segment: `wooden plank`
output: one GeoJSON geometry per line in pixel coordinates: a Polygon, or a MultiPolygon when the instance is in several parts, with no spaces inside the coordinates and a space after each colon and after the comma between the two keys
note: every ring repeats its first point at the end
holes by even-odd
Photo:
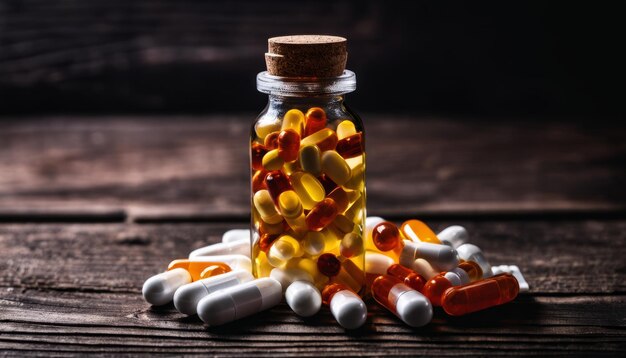
{"type": "MultiPolygon", "coordinates": [[[[17,356],[25,354],[43,355],[52,351],[61,354],[108,354],[157,353],[174,354],[257,355],[294,354],[312,356],[324,354],[341,355],[446,355],[536,354],[547,355],[569,353],[601,355],[614,355],[625,350],[626,304],[626,268],[621,256],[625,249],[626,221],[519,221],[459,222],[469,229],[473,242],[481,246],[493,264],[512,263],[519,265],[531,285],[530,293],[519,297],[510,304],[460,318],[451,318],[436,309],[434,321],[422,329],[410,329],[370,300],[368,320],[364,328],[348,333],[336,324],[327,309],[311,319],[300,319],[284,304],[262,314],[220,327],[208,328],[195,317],[184,317],[171,306],[151,307],[143,301],[140,291],[143,280],[164,268],[169,260],[186,255],[190,250],[218,240],[225,229],[246,227],[240,223],[134,225],[130,224],[92,224],[0,225],[0,349],[4,355],[17,356]]],[[[437,230],[450,222],[428,222],[437,230]]]]}
{"type": "MultiPolygon", "coordinates": [[[[229,116],[137,117],[58,117],[28,118],[0,124],[0,215],[22,221],[21,215],[65,215],[94,209],[94,202],[105,212],[125,212],[131,221],[190,221],[241,220],[249,215],[247,134],[254,114],[229,116]]],[[[368,157],[368,208],[370,213],[397,217],[418,216],[484,217],[545,214],[565,219],[571,214],[580,215],[597,214],[624,217],[626,213],[626,190],[622,184],[626,179],[622,164],[626,159],[625,128],[607,126],[590,129],[583,125],[560,121],[532,124],[521,121],[491,122],[438,118],[365,115],[368,157]]]]}

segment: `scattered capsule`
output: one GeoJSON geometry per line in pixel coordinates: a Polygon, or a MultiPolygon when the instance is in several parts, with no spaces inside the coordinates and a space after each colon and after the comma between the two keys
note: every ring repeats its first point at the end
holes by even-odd
{"type": "Polygon", "coordinates": [[[329,306],[332,314],[340,325],[347,329],[355,329],[361,326],[365,323],[367,316],[367,307],[361,298],[346,286],[339,283],[333,283],[326,286],[322,292],[322,299],[323,303],[329,306]]]}
{"type": "Polygon", "coordinates": [[[303,207],[306,210],[311,210],[315,205],[323,200],[325,196],[325,190],[321,183],[312,175],[308,173],[296,172],[291,175],[290,180],[294,190],[300,199],[303,207]]]}
{"type": "Polygon", "coordinates": [[[273,307],[279,304],[282,299],[282,292],[280,283],[271,278],[261,278],[213,292],[200,300],[197,307],[198,315],[202,321],[212,326],[219,325],[234,321],[253,314],[273,307]]]}
{"type": "Polygon", "coordinates": [[[399,264],[392,264],[387,270],[387,274],[391,276],[395,277],[401,280],[404,284],[413,289],[421,292],[426,282],[426,279],[416,272],[399,264]]]}
{"type": "Polygon", "coordinates": [[[224,243],[228,243],[238,241],[244,241],[242,240],[250,241],[250,235],[251,233],[249,229],[232,229],[225,232],[222,237],[222,242],[224,243]]]}
{"type": "Polygon", "coordinates": [[[336,149],[337,153],[345,159],[356,157],[362,155],[364,151],[363,148],[362,137],[362,133],[358,133],[342,139],[337,142],[336,149]]]}
{"type": "Polygon", "coordinates": [[[313,144],[308,145],[300,146],[299,157],[299,161],[301,166],[303,170],[315,176],[319,176],[321,173],[321,152],[319,148],[313,144]]]}
{"type": "Polygon", "coordinates": [[[423,259],[419,258],[414,261],[408,267],[416,272],[426,279],[430,279],[438,275],[441,271],[436,270],[431,266],[429,262],[423,259]]]}
{"type": "Polygon", "coordinates": [[[306,222],[309,230],[314,231],[320,231],[329,225],[334,220],[338,213],[337,207],[334,201],[330,198],[326,198],[314,206],[306,216],[306,222]]]}
{"type": "Polygon", "coordinates": [[[407,324],[412,327],[420,327],[426,325],[432,320],[433,310],[431,303],[424,295],[402,283],[401,279],[388,275],[384,275],[378,277],[372,284],[371,291],[375,300],[390,311],[407,324]]]}
{"type": "Polygon", "coordinates": [[[172,300],[176,290],[180,287],[193,281],[189,272],[181,267],[152,276],[145,281],[142,289],[142,293],[145,300],[149,303],[156,306],[168,304],[172,300]]]}
{"type": "Polygon", "coordinates": [[[304,114],[300,110],[296,109],[291,109],[284,114],[281,130],[291,129],[295,131],[300,135],[302,134],[302,129],[304,124],[305,118],[304,114]]]}
{"type": "Polygon", "coordinates": [[[341,263],[336,256],[331,253],[326,253],[319,256],[317,260],[317,267],[320,272],[325,275],[330,277],[335,276],[338,274],[341,268],[341,263]]]}
{"type": "Polygon", "coordinates": [[[444,277],[449,280],[452,286],[460,286],[462,283],[461,278],[455,273],[451,271],[443,273],[443,275],[444,277]]]}
{"type": "Polygon", "coordinates": [[[256,170],[262,170],[263,168],[262,161],[264,157],[269,151],[269,149],[263,145],[253,142],[251,145],[251,167],[256,170]]]}
{"type": "Polygon", "coordinates": [[[456,249],[461,245],[469,242],[469,235],[466,229],[462,226],[457,225],[453,225],[442,230],[437,236],[440,241],[444,244],[452,247],[456,249]]]}
{"type": "Polygon", "coordinates": [[[300,146],[300,135],[295,131],[291,129],[287,129],[280,132],[277,139],[278,156],[286,162],[290,162],[295,161],[298,157],[300,146]]]}
{"type": "Polygon", "coordinates": [[[304,136],[306,137],[311,135],[325,128],[327,121],[326,115],[323,109],[318,107],[314,107],[309,109],[305,115],[305,119],[304,136]]]}
{"type": "Polygon", "coordinates": [[[187,315],[193,315],[197,313],[197,307],[198,303],[202,298],[215,291],[240,284],[245,282],[252,281],[254,278],[250,272],[241,270],[236,270],[217,276],[199,280],[182,286],[175,292],[173,300],[175,308],[180,312],[187,315]]]}
{"type": "Polygon", "coordinates": [[[281,169],[286,162],[279,156],[279,149],[272,149],[266,153],[263,157],[262,162],[262,166],[264,170],[271,171],[275,171],[281,169]]]}
{"type": "Polygon", "coordinates": [[[519,285],[515,277],[509,274],[501,274],[496,276],[478,281],[465,286],[455,287],[446,290],[442,300],[442,306],[445,312],[453,316],[458,316],[463,315],[506,303],[511,301],[519,294],[519,285]]]}
{"type": "Polygon", "coordinates": [[[366,224],[365,222],[366,230],[365,235],[366,239],[371,241],[372,239],[372,235],[374,227],[375,227],[380,223],[386,221],[383,218],[375,216],[368,216],[370,217],[366,217],[366,224]]]}
{"type": "Polygon", "coordinates": [[[201,276],[202,271],[211,266],[219,266],[228,271],[239,269],[247,271],[251,271],[251,262],[250,258],[243,255],[233,254],[228,255],[206,256],[199,256],[187,259],[180,259],[172,261],[168,266],[168,271],[177,268],[181,268],[185,269],[190,273],[193,280],[195,281],[201,278],[207,278],[201,276]]]}
{"type": "Polygon", "coordinates": [[[460,285],[465,285],[470,283],[472,281],[471,280],[467,272],[463,269],[459,267],[456,267],[450,271],[458,276],[460,280],[460,285]]]}
{"type": "Polygon", "coordinates": [[[337,152],[332,150],[329,150],[321,154],[321,163],[322,171],[339,186],[343,185],[350,180],[351,176],[351,170],[349,166],[341,156],[337,152]]]}
{"type": "Polygon", "coordinates": [[[351,136],[357,133],[354,123],[348,120],[344,120],[337,125],[337,131],[338,139],[340,140],[351,136]]]}
{"type": "Polygon", "coordinates": [[[321,309],[322,300],[320,292],[311,282],[303,281],[296,281],[289,285],[285,292],[285,299],[290,308],[298,315],[304,317],[310,317],[317,313],[321,309]]]}
{"type": "Polygon", "coordinates": [[[272,198],[268,190],[259,190],[254,194],[253,198],[253,202],[260,216],[263,221],[269,224],[276,224],[280,223],[284,220],[278,211],[277,211],[272,198]]]}
{"type": "Polygon", "coordinates": [[[288,267],[280,268],[276,267],[271,270],[269,277],[270,277],[278,281],[281,285],[283,292],[294,282],[301,281],[314,282],[313,276],[308,272],[298,267],[288,267]]]}
{"type": "Polygon", "coordinates": [[[458,266],[459,262],[457,256],[456,251],[447,245],[435,244],[423,242],[412,242],[407,240],[400,254],[399,261],[403,266],[410,267],[416,258],[422,258],[426,260],[436,269],[443,271],[448,271],[458,266]]]}
{"type": "Polygon", "coordinates": [[[391,251],[397,248],[402,247],[403,243],[398,228],[392,223],[386,221],[382,222],[375,226],[372,232],[372,240],[377,249],[383,252],[391,251]]]}
{"type": "Polygon", "coordinates": [[[285,174],[278,170],[268,172],[265,179],[265,183],[268,191],[271,197],[276,204],[281,193],[288,190],[294,190],[289,179],[285,174]]]}
{"type": "Polygon", "coordinates": [[[239,240],[234,242],[224,243],[219,243],[207,246],[197,249],[193,251],[189,254],[189,258],[201,256],[211,256],[218,255],[237,254],[242,255],[250,257],[251,252],[250,246],[250,242],[247,240],[239,240]]]}
{"type": "Polygon", "coordinates": [[[436,244],[441,244],[441,242],[435,234],[426,224],[419,220],[408,220],[401,225],[401,229],[402,233],[406,239],[416,242],[424,242],[436,244]]]}
{"type": "Polygon", "coordinates": [[[316,145],[321,153],[329,150],[334,150],[338,141],[336,133],[332,130],[328,128],[325,128],[309,136],[304,138],[301,142],[300,146],[316,145]]]}
{"type": "Polygon", "coordinates": [[[473,261],[464,261],[459,264],[458,268],[463,269],[467,274],[471,283],[472,282],[482,279],[483,275],[480,265],[473,261]]]}
{"type": "Polygon", "coordinates": [[[476,262],[482,269],[483,277],[484,278],[492,276],[491,266],[485,257],[481,249],[475,245],[471,244],[463,244],[456,248],[459,258],[463,259],[463,260],[476,262]]]}
{"type": "Polygon", "coordinates": [[[364,269],[366,276],[366,280],[368,284],[372,283],[374,279],[381,275],[386,274],[389,267],[395,263],[393,259],[385,255],[378,253],[367,251],[365,255],[365,262],[364,269]]]}
{"type": "Polygon", "coordinates": [[[518,266],[514,265],[501,265],[499,266],[493,266],[492,271],[493,275],[496,275],[504,273],[512,274],[515,277],[519,284],[519,292],[527,292],[529,289],[529,285],[523,276],[518,266]]]}
{"type": "Polygon", "coordinates": [[[440,274],[428,280],[424,286],[422,293],[429,299],[433,306],[441,306],[442,302],[442,298],[444,294],[447,289],[453,286],[451,281],[443,275],[440,274]]]}

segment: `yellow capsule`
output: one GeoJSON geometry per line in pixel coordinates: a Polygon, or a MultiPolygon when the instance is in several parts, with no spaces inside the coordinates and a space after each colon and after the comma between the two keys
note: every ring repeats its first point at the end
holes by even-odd
{"type": "Polygon", "coordinates": [[[335,150],[330,150],[323,153],[321,159],[322,171],[339,186],[342,186],[348,182],[351,178],[351,170],[346,162],[335,150]]]}
{"type": "Polygon", "coordinates": [[[324,128],[304,138],[301,142],[301,146],[312,145],[316,145],[322,153],[323,152],[329,150],[335,149],[338,141],[336,133],[332,130],[328,128],[324,128]]]}
{"type": "Polygon", "coordinates": [[[302,242],[302,246],[305,253],[309,255],[314,257],[322,254],[325,250],[326,237],[322,232],[308,231],[305,236],[302,242]]]}
{"type": "Polygon", "coordinates": [[[426,242],[436,244],[442,244],[434,232],[423,222],[419,220],[412,219],[404,222],[401,226],[401,232],[406,239],[416,242],[426,242]]]}
{"type": "Polygon", "coordinates": [[[283,215],[288,225],[293,229],[296,234],[300,235],[307,231],[308,227],[307,226],[306,221],[301,202],[297,194],[291,189],[280,194],[279,199],[279,206],[281,214],[283,215]]]}
{"type": "Polygon", "coordinates": [[[325,197],[325,190],[321,183],[312,175],[308,173],[296,172],[289,177],[294,190],[300,199],[303,207],[306,210],[310,210],[318,203],[322,201],[325,197]]]}
{"type": "Polygon", "coordinates": [[[356,223],[360,223],[362,219],[363,209],[363,201],[362,197],[359,192],[355,191],[354,192],[354,193],[358,193],[358,196],[344,214],[346,217],[356,223]]]}
{"type": "Polygon", "coordinates": [[[330,225],[321,231],[325,238],[325,246],[324,251],[329,252],[339,247],[340,242],[344,235],[331,225],[330,225]]]}
{"type": "Polygon", "coordinates": [[[269,171],[280,170],[285,163],[283,159],[278,155],[278,149],[273,149],[268,152],[263,156],[262,160],[262,164],[263,168],[269,171]]]}
{"type": "Polygon", "coordinates": [[[270,195],[267,190],[260,190],[255,193],[253,198],[253,202],[262,220],[269,224],[279,224],[282,220],[282,216],[278,212],[270,195]]]}
{"type": "Polygon", "coordinates": [[[364,187],[364,165],[359,163],[351,172],[351,176],[349,180],[343,184],[344,187],[350,189],[357,191],[362,191],[364,187]]]}
{"type": "Polygon", "coordinates": [[[303,252],[302,248],[297,240],[291,236],[287,235],[283,235],[274,242],[271,247],[268,253],[267,257],[270,264],[275,267],[281,267],[285,265],[287,261],[288,261],[294,257],[302,256],[303,252]]]}
{"type": "Polygon", "coordinates": [[[347,233],[341,241],[340,246],[340,253],[342,257],[349,258],[355,257],[360,255],[364,252],[364,247],[362,237],[354,233],[347,233]]]}
{"type": "Polygon", "coordinates": [[[290,162],[286,162],[283,167],[283,171],[289,176],[297,172],[302,170],[300,163],[297,159],[296,161],[290,162]]]}
{"type": "Polygon", "coordinates": [[[273,132],[280,131],[281,127],[281,123],[272,118],[267,120],[263,119],[257,122],[255,126],[255,132],[257,136],[262,142],[267,135],[273,132]]]}
{"type": "Polygon", "coordinates": [[[356,157],[345,159],[351,169],[353,169],[357,167],[358,165],[363,164],[364,156],[362,155],[356,157]]]}
{"type": "Polygon", "coordinates": [[[354,222],[346,217],[345,215],[338,215],[335,219],[332,224],[333,225],[341,232],[345,234],[352,232],[354,228],[354,222]]]}
{"type": "Polygon", "coordinates": [[[254,268],[255,272],[254,273],[256,277],[269,277],[271,271],[274,267],[268,262],[265,252],[259,251],[256,255],[254,268]]]}
{"type": "Polygon", "coordinates": [[[319,176],[321,173],[321,153],[319,149],[316,145],[306,145],[300,147],[299,156],[299,161],[301,166],[303,170],[315,176],[319,176]]]}
{"type": "Polygon", "coordinates": [[[300,135],[302,134],[302,130],[305,118],[303,113],[299,110],[295,109],[290,110],[284,115],[281,129],[284,130],[288,129],[292,129],[300,135]]]}
{"type": "Polygon", "coordinates": [[[355,128],[354,123],[348,120],[343,120],[337,127],[337,135],[339,140],[348,137],[357,133],[355,128]]]}

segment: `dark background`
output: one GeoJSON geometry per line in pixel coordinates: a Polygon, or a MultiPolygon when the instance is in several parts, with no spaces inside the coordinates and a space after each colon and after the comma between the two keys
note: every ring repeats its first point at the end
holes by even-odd
{"type": "Polygon", "coordinates": [[[395,2],[357,1],[318,2],[314,1],[132,1],[122,0],[26,1],[0,1],[0,115],[68,114],[257,112],[264,106],[265,96],[255,91],[255,74],[264,69],[264,55],[267,37],[290,34],[313,33],[341,35],[349,39],[348,67],[357,73],[358,89],[348,100],[357,111],[491,116],[516,115],[533,118],[548,116],[574,116],[592,121],[602,118],[623,116],[624,55],[624,13],[620,7],[603,2],[498,1],[457,3],[432,1],[395,2]]]}

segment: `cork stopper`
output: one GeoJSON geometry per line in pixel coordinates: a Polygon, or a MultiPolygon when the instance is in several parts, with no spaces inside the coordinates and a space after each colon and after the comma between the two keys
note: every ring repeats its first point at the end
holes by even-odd
{"type": "Polygon", "coordinates": [[[268,39],[268,51],[265,55],[267,70],[271,75],[287,77],[336,77],[342,75],[347,61],[347,41],[344,37],[321,35],[294,35],[277,37],[268,39]]]}

